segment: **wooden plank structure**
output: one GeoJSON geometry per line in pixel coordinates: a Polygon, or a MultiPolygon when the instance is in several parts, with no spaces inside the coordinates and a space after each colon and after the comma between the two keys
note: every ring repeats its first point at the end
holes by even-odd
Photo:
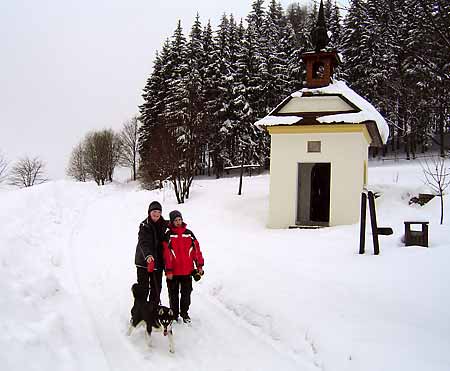
{"type": "Polygon", "coordinates": [[[366,201],[368,197],[369,203],[369,210],[371,222],[372,237],[374,250],[374,255],[379,255],[380,251],[379,246],[379,242],[378,235],[393,235],[393,230],[389,227],[378,227],[377,223],[375,203],[375,199],[374,195],[372,191],[368,191],[368,196],[363,192],[361,196],[361,208],[360,231],[360,243],[359,254],[364,254],[365,250],[365,240],[366,218],[366,201]]]}

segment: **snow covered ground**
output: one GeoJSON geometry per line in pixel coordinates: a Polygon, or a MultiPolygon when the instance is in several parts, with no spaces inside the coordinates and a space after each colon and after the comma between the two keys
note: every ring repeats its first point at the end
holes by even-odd
{"type": "MultiPolygon", "coordinates": [[[[381,255],[374,256],[368,227],[366,255],[358,255],[359,225],[353,225],[313,230],[270,230],[266,228],[269,178],[266,174],[244,179],[243,196],[237,196],[238,178],[195,180],[189,202],[178,206],[171,191],[143,191],[135,184],[113,184],[102,187],[68,181],[57,181],[23,190],[0,189],[0,370],[186,370],[330,370],[379,371],[450,370],[450,214],[444,225],[439,225],[440,208],[437,197],[423,207],[407,205],[410,198],[425,190],[419,164],[372,163],[369,172],[370,188],[383,194],[377,201],[378,225],[393,227],[393,236],[380,236],[381,255]],[[194,284],[191,311],[192,327],[175,324],[175,355],[169,354],[167,339],[155,332],[152,349],[146,346],[142,328],[127,338],[126,332],[132,300],[129,287],[135,280],[134,253],[139,222],[145,218],[148,204],[155,199],[162,201],[164,215],[174,208],[179,209],[199,240],[206,260],[204,279],[194,284]],[[430,224],[430,248],[404,247],[401,241],[404,220],[428,220],[430,224]]],[[[164,285],[163,302],[168,303],[164,285]]],[[[446,199],[446,210],[450,211],[450,202],[446,199]]]]}

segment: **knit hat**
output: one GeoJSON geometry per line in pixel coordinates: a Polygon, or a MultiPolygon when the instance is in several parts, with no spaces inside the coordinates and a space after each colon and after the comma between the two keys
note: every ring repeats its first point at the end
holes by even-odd
{"type": "Polygon", "coordinates": [[[169,213],[170,222],[173,223],[176,218],[179,217],[182,219],[182,215],[178,210],[174,210],[169,213]]]}
{"type": "Polygon", "coordinates": [[[151,212],[151,211],[156,210],[162,211],[162,207],[160,203],[158,201],[154,201],[150,203],[148,210],[148,214],[152,213],[151,212]]]}

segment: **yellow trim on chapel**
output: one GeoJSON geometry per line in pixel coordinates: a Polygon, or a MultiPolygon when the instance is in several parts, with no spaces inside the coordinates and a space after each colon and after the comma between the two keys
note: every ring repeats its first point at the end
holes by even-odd
{"type": "Polygon", "coordinates": [[[372,143],[372,139],[369,133],[365,124],[341,124],[337,125],[329,124],[325,124],[321,125],[281,125],[271,126],[267,127],[267,129],[271,135],[274,134],[296,134],[319,133],[339,133],[360,132],[364,135],[368,143],[372,143]]]}

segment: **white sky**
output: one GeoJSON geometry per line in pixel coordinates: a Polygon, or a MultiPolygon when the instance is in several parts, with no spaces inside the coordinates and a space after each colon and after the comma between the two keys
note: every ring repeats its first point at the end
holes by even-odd
{"type": "MultiPolygon", "coordinates": [[[[125,121],[137,112],[137,107],[141,102],[140,94],[151,71],[155,51],[161,47],[164,40],[172,35],[178,19],[181,19],[184,30],[189,30],[198,11],[203,25],[210,18],[215,29],[223,13],[233,13],[236,19],[246,16],[250,10],[252,1],[228,0],[223,4],[208,0],[181,0],[161,1],[139,0],[71,0],[15,0],[3,2],[0,11],[0,145],[0,151],[11,163],[26,155],[31,157],[38,156],[46,162],[47,175],[52,179],[63,178],[71,150],[85,135],[88,131],[106,128],[120,129],[125,121]]],[[[295,1],[281,0],[283,8],[295,1]]]]}

